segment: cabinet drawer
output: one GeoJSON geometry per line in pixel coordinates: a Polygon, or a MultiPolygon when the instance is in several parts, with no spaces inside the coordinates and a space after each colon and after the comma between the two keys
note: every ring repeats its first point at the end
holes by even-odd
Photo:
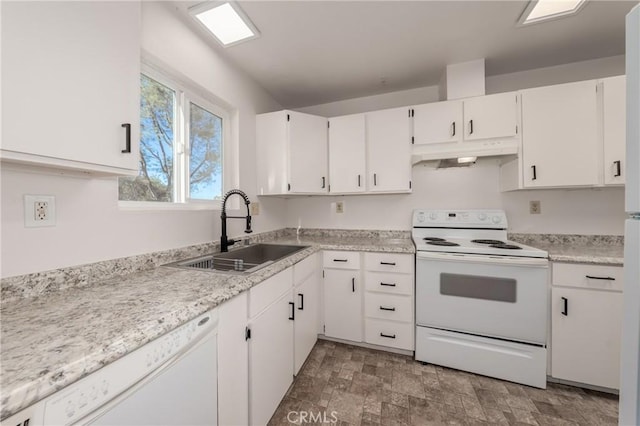
{"type": "Polygon", "coordinates": [[[413,315],[412,312],[412,299],[410,296],[375,293],[367,292],[365,296],[365,313],[367,317],[399,321],[412,322],[413,315]]]}
{"type": "Polygon", "coordinates": [[[414,328],[413,324],[407,323],[397,323],[388,321],[373,319],[367,319],[365,325],[365,340],[367,343],[407,350],[414,350],[414,328]]]}
{"type": "Polygon", "coordinates": [[[294,265],[293,270],[293,279],[294,285],[298,285],[311,275],[319,271],[319,267],[317,253],[313,254],[294,265]]]}
{"type": "Polygon", "coordinates": [[[414,256],[410,254],[386,253],[365,253],[365,269],[369,271],[395,272],[398,273],[412,273],[414,269],[414,256]]]}
{"type": "Polygon", "coordinates": [[[413,274],[403,274],[380,272],[373,272],[367,271],[365,274],[365,284],[367,291],[383,292],[386,293],[412,295],[414,292],[414,285],[413,274]]]}
{"type": "Polygon", "coordinates": [[[623,291],[623,268],[616,266],[581,264],[553,263],[552,268],[552,284],[555,286],[565,286],[595,289],[623,291]]]}
{"type": "Polygon", "coordinates": [[[249,296],[249,317],[253,318],[267,307],[277,300],[283,294],[291,289],[293,282],[293,268],[289,268],[271,277],[254,287],[250,289],[249,296]]]}
{"type": "Polygon", "coordinates": [[[360,269],[360,252],[334,251],[324,251],[323,256],[323,268],[346,269],[360,269]]]}

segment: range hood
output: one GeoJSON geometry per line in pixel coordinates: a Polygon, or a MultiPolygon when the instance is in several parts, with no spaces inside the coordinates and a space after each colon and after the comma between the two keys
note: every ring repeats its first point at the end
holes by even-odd
{"type": "MultiPolygon", "coordinates": [[[[412,151],[412,164],[417,164],[422,162],[449,159],[457,159],[469,157],[487,157],[517,155],[519,151],[519,142],[513,138],[490,140],[461,140],[457,142],[452,142],[414,145],[412,151]]],[[[448,65],[440,81],[439,88],[439,95],[440,101],[448,101],[481,96],[485,96],[485,59],[480,59],[472,61],[448,65]]]]}

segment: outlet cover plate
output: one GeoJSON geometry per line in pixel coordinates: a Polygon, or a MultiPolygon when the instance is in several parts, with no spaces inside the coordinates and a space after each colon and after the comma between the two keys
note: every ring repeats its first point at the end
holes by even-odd
{"type": "Polygon", "coordinates": [[[56,224],[55,196],[45,195],[24,195],[24,219],[25,227],[48,227],[55,226],[56,224]],[[40,219],[36,207],[38,203],[45,203],[46,218],[40,219]]]}
{"type": "Polygon", "coordinates": [[[539,201],[530,201],[529,206],[530,214],[541,214],[541,202],[539,201]]]}

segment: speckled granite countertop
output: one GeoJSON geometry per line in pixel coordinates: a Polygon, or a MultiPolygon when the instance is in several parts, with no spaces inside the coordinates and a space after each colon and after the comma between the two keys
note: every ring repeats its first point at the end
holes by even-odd
{"type": "Polygon", "coordinates": [[[547,251],[550,260],[558,262],[583,263],[593,264],[614,265],[623,266],[624,254],[623,237],[619,236],[601,236],[537,234],[510,234],[509,239],[547,251]]]}
{"type": "Polygon", "coordinates": [[[1,307],[1,371],[0,386],[2,390],[0,418],[5,418],[36,402],[127,354],[307,257],[311,254],[324,249],[359,251],[414,253],[415,249],[410,239],[388,235],[383,238],[367,238],[367,234],[353,236],[312,234],[300,238],[284,235],[271,242],[306,245],[310,247],[247,276],[185,270],[167,267],[161,267],[112,277],[95,284],[70,287],[32,297],[12,300],[1,307]]]}

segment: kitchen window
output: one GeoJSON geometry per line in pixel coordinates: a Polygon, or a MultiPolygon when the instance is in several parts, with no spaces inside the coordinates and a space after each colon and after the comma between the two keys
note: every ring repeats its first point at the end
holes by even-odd
{"type": "Polygon", "coordinates": [[[140,152],[139,175],[135,177],[124,177],[119,179],[119,198],[121,207],[144,208],[170,208],[180,206],[188,208],[217,208],[225,190],[227,168],[233,168],[226,155],[229,144],[229,113],[202,95],[205,90],[192,88],[168,77],[152,68],[144,68],[140,78],[141,97],[140,112],[140,152]]]}

